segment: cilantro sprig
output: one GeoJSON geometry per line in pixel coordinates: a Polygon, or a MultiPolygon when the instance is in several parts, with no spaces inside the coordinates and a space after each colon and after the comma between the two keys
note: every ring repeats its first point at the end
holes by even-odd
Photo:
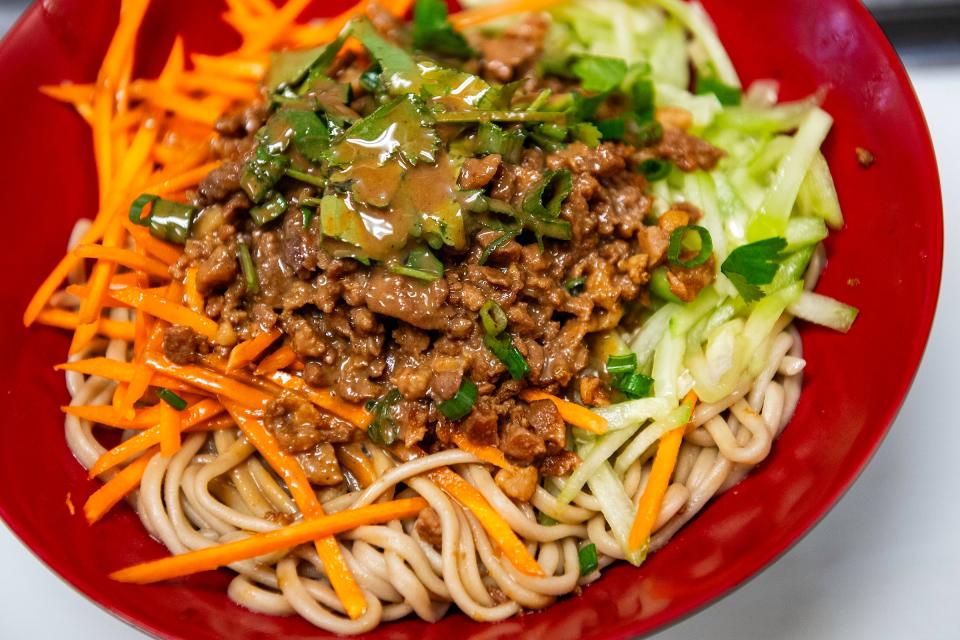
{"type": "Polygon", "coordinates": [[[771,284],[784,257],[783,252],[788,243],[781,237],[774,237],[741,246],[731,252],[721,266],[721,271],[733,283],[743,300],[748,303],[761,299],[765,294],[759,286],[771,284]]]}
{"type": "Polygon", "coordinates": [[[448,9],[445,0],[417,0],[413,14],[413,45],[418,49],[430,51],[443,55],[466,59],[473,57],[476,53],[463,36],[454,29],[448,18],[448,9]]]}

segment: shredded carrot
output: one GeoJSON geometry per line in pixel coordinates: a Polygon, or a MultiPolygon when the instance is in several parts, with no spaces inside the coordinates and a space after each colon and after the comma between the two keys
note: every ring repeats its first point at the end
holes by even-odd
{"type": "Polygon", "coordinates": [[[576,427],[598,434],[605,434],[608,427],[606,419],[583,406],[557,397],[544,392],[533,390],[525,390],[520,393],[520,397],[527,402],[532,402],[540,400],[549,400],[554,403],[564,421],[576,427]]]}
{"type": "Polygon", "coordinates": [[[267,70],[266,59],[258,60],[235,56],[213,56],[196,53],[191,55],[191,59],[196,69],[205,73],[220,74],[235,78],[258,81],[264,76],[267,70]]]}
{"type": "Polygon", "coordinates": [[[212,74],[193,72],[188,72],[179,78],[179,86],[188,91],[204,91],[232,99],[244,101],[253,101],[259,94],[256,82],[226,78],[212,74]]]}
{"type": "Polygon", "coordinates": [[[316,389],[308,385],[300,378],[282,371],[276,371],[268,376],[269,380],[286,389],[297,391],[307,396],[309,400],[319,407],[351,423],[359,429],[366,429],[372,420],[372,415],[361,406],[347,402],[337,397],[328,389],[316,389]]]}
{"type": "Polygon", "coordinates": [[[65,502],[66,506],[69,513],[72,516],[76,514],[76,510],[72,500],[72,492],[66,492],[65,502]]]}
{"type": "MultiPolygon", "coordinates": [[[[155,425],[126,440],[119,445],[101,455],[89,471],[89,477],[95,477],[121,464],[135,455],[147,450],[156,445],[161,444],[162,428],[160,424],[155,425]]],[[[223,413],[224,409],[215,399],[204,399],[182,411],[178,433],[185,432],[205,423],[209,423],[211,418],[223,413]]],[[[158,410],[163,411],[163,407],[157,406],[158,410]]],[[[78,407],[67,407],[71,410],[78,407]]],[[[231,419],[228,424],[233,424],[231,419]]]]}
{"type": "MultiPolygon", "coordinates": [[[[120,382],[131,382],[135,374],[136,367],[134,363],[110,359],[103,357],[97,357],[81,360],[76,360],[55,366],[55,370],[72,371],[88,375],[92,375],[120,382]]],[[[176,378],[164,375],[160,376],[154,375],[151,381],[151,385],[176,391],[189,391],[194,390],[194,385],[187,384],[176,378]]]]}
{"type": "Polygon", "coordinates": [[[222,374],[194,365],[178,365],[171,363],[164,358],[148,353],[147,362],[154,370],[167,376],[181,381],[199,389],[230,399],[246,407],[255,408],[262,408],[273,399],[272,395],[254,387],[249,386],[222,374]]]}
{"type": "MultiPolygon", "coordinates": [[[[628,545],[631,550],[637,550],[646,545],[652,532],[677,461],[678,454],[686,429],[685,425],[670,431],[661,438],[654,460],[650,476],[639,501],[637,513],[628,538],[628,545]]],[[[697,402],[697,395],[691,390],[683,401],[692,411],[697,402]]]]}
{"type": "Polygon", "coordinates": [[[198,267],[192,267],[187,270],[185,279],[184,292],[184,296],[188,307],[195,313],[200,314],[204,313],[204,299],[200,294],[197,287],[197,283],[198,267]]]}
{"type": "Polygon", "coordinates": [[[201,334],[210,338],[216,338],[218,327],[216,322],[181,305],[138,288],[132,287],[111,291],[110,295],[116,299],[142,311],[172,324],[188,326],[201,334]]]}
{"type": "Polygon", "coordinates": [[[153,236],[146,228],[136,225],[127,218],[123,218],[123,225],[133,238],[137,246],[167,265],[172,265],[181,257],[182,251],[176,247],[153,236]]]}
{"type": "Polygon", "coordinates": [[[404,18],[413,4],[413,0],[380,0],[379,4],[396,18],[404,18]]]}
{"type": "Polygon", "coordinates": [[[99,332],[100,319],[96,318],[93,322],[87,323],[80,323],[75,330],[71,343],[68,349],[68,354],[72,356],[81,353],[93,340],[99,332]]]}
{"type": "Polygon", "coordinates": [[[542,11],[558,3],[561,0],[507,0],[502,3],[483,5],[473,9],[458,12],[450,15],[450,21],[456,29],[463,29],[485,23],[508,16],[523,13],[542,11]]]}
{"type": "Polygon", "coordinates": [[[90,258],[111,261],[133,270],[141,270],[153,276],[166,279],[170,278],[168,266],[158,260],[139,255],[132,251],[116,247],[109,247],[92,244],[84,244],[76,247],[73,251],[74,255],[81,258],[90,258]]]}
{"type": "MultiPolygon", "coordinates": [[[[62,309],[50,308],[42,310],[37,317],[37,323],[65,329],[76,329],[80,324],[78,314],[62,309]]],[[[131,341],[134,339],[134,332],[135,328],[133,323],[102,318],[97,325],[97,332],[107,338],[131,341]]]]}
{"type": "Polygon", "coordinates": [[[196,185],[212,171],[217,168],[222,164],[220,161],[213,161],[191,169],[179,175],[172,176],[156,183],[151,184],[144,188],[143,192],[164,196],[196,185]]]}
{"type": "Polygon", "coordinates": [[[367,11],[368,0],[362,0],[340,14],[329,19],[321,25],[304,25],[297,28],[294,37],[296,46],[305,48],[327,43],[334,40],[350,20],[363,14],[367,11]]]}
{"type": "Polygon", "coordinates": [[[89,323],[100,314],[103,296],[117,268],[116,261],[110,258],[111,253],[118,251],[127,251],[118,248],[122,243],[126,233],[117,219],[109,225],[104,236],[103,246],[95,245],[83,245],[84,249],[92,246],[99,255],[82,256],[86,257],[97,258],[98,262],[93,267],[88,284],[91,290],[91,295],[83,301],[78,312],[82,323],[89,323]]]}
{"type": "Polygon", "coordinates": [[[179,450],[181,445],[180,434],[182,427],[181,416],[180,412],[162,400],[160,406],[160,420],[159,424],[160,438],[160,447],[161,455],[168,457],[172,456],[179,450]]]}
{"type": "Polygon", "coordinates": [[[99,405],[66,405],[60,409],[69,415],[107,426],[125,429],[141,429],[159,424],[159,404],[137,411],[133,419],[125,419],[115,406],[99,405]]]}
{"type": "Polygon", "coordinates": [[[262,333],[251,339],[239,343],[231,350],[226,367],[227,373],[246,366],[258,358],[263,351],[264,351],[283,334],[278,328],[274,327],[268,331],[262,333]]]}
{"type": "Polygon", "coordinates": [[[99,520],[115,505],[138,486],[148,464],[155,454],[155,452],[145,454],[127,466],[90,496],[84,504],[84,512],[88,523],[92,525],[99,520]]]}
{"type": "MultiPolygon", "coordinates": [[[[283,479],[295,502],[306,520],[323,518],[325,513],[299,462],[280,448],[275,439],[266,429],[257,418],[246,412],[243,408],[227,400],[221,401],[247,439],[263,457],[274,471],[283,479]]],[[[366,611],[366,601],[351,571],[347,565],[336,541],[331,535],[315,540],[315,547],[321,559],[328,578],[349,616],[355,620],[366,611]]]]}
{"type": "MultiPolygon", "coordinates": [[[[261,22],[260,26],[239,49],[239,53],[243,54],[252,53],[260,53],[270,48],[281,34],[293,24],[306,7],[310,4],[312,0],[287,0],[280,10],[261,22]]],[[[337,17],[330,20],[337,20],[337,17]]]]}
{"type": "Polygon", "coordinates": [[[288,367],[297,359],[297,354],[289,346],[283,345],[263,359],[253,373],[258,376],[265,376],[288,367]]]}
{"type": "Polygon", "coordinates": [[[175,113],[185,118],[208,125],[213,126],[222,114],[222,110],[212,109],[201,101],[189,97],[179,91],[168,91],[154,84],[143,83],[138,89],[139,96],[146,102],[158,108],[175,113]]]}
{"type": "Polygon", "coordinates": [[[443,467],[429,472],[428,477],[474,515],[506,558],[520,571],[528,575],[541,577],[545,575],[543,570],[508,524],[487,501],[478,490],[450,469],[443,467]]]}
{"type": "Polygon", "coordinates": [[[342,466],[353,475],[362,488],[366,488],[375,482],[378,476],[370,458],[364,453],[361,443],[349,443],[335,447],[335,455],[342,466]]]}
{"type": "Polygon", "coordinates": [[[293,524],[273,531],[257,534],[245,539],[139,564],[109,574],[112,579],[126,583],[147,584],[184,576],[215,569],[240,561],[291,548],[304,543],[352,530],[362,526],[379,524],[416,516],[428,504],[421,498],[411,498],[375,504],[293,524]]]}
{"type": "Polygon", "coordinates": [[[92,102],[94,95],[94,84],[78,84],[67,81],[57,85],[45,85],[38,88],[40,92],[56,100],[74,105],[84,104],[88,104],[92,102]]]}
{"type": "Polygon", "coordinates": [[[453,436],[454,443],[462,450],[472,454],[484,461],[497,467],[505,469],[513,469],[515,466],[509,463],[501,450],[495,447],[486,445],[478,445],[474,443],[463,433],[455,433],[453,436]]]}

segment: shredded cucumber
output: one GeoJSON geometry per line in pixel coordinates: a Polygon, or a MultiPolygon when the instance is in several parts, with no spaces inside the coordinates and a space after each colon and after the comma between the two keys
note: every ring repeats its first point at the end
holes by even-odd
{"type": "Polygon", "coordinates": [[[682,405],[669,413],[666,417],[651,424],[639,432],[636,436],[617,458],[614,466],[614,470],[618,476],[623,476],[627,470],[647,449],[668,432],[684,425],[690,420],[691,410],[689,406],[682,405]]]}
{"type": "Polygon", "coordinates": [[[638,426],[650,419],[660,419],[669,412],[671,408],[669,403],[665,399],[654,397],[627,401],[595,409],[595,412],[606,419],[608,423],[608,430],[613,431],[638,426]]]}
{"type": "Polygon", "coordinates": [[[787,245],[785,251],[792,252],[818,243],[827,237],[829,232],[823,218],[801,217],[793,217],[788,221],[785,234],[787,245]]]}
{"type": "Polygon", "coordinates": [[[789,312],[799,318],[845,333],[849,331],[858,314],[858,309],[826,296],[812,292],[803,292],[795,302],[788,307],[789,312]]]}
{"type": "Polygon", "coordinates": [[[667,399],[673,407],[679,402],[678,379],[681,373],[683,357],[686,346],[685,336],[676,334],[672,331],[666,331],[662,337],[654,356],[652,372],[656,397],[667,399]]]}
{"type": "Polygon", "coordinates": [[[699,3],[692,3],[681,0],[653,0],[678,20],[689,30],[700,45],[704,48],[718,78],[725,84],[736,87],[741,87],[739,77],[708,16],[699,3]]]}
{"type": "Polygon", "coordinates": [[[643,562],[645,554],[644,550],[631,551],[628,544],[629,534],[635,516],[636,510],[622,483],[617,477],[608,461],[604,461],[588,479],[587,484],[593,496],[599,503],[603,514],[613,533],[614,537],[620,545],[627,560],[637,566],[643,562]]]}
{"type": "Polygon", "coordinates": [[[817,216],[823,218],[832,229],[841,229],[843,225],[843,218],[834,182],[828,165],[822,153],[816,152],[807,174],[801,186],[798,198],[799,211],[804,215],[817,216]]]}
{"type": "Polygon", "coordinates": [[[581,448],[582,463],[575,469],[557,496],[557,501],[561,504],[569,504],[600,466],[606,462],[639,428],[641,424],[637,423],[631,426],[608,432],[604,435],[597,437],[593,444],[584,444],[581,448]]]}
{"type": "Polygon", "coordinates": [[[638,364],[641,370],[650,371],[649,366],[662,336],[668,329],[672,316],[680,309],[682,305],[670,303],[664,305],[645,321],[642,327],[630,344],[630,350],[637,354],[638,364]]]}

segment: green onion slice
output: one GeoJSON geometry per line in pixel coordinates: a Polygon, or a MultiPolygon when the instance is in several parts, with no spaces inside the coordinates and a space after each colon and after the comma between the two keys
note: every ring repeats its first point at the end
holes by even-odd
{"type": "Polygon", "coordinates": [[[629,398],[635,399],[650,397],[654,383],[654,379],[643,374],[635,373],[628,373],[614,378],[611,385],[615,389],[621,392],[629,398]]]}
{"type": "Polygon", "coordinates": [[[581,576],[586,576],[597,570],[598,566],[598,556],[596,547],[594,543],[589,543],[579,549],[578,554],[580,573],[581,576]]]}
{"type": "Polygon", "coordinates": [[[523,356],[513,343],[510,335],[505,333],[497,337],[486,335],[484,339],[485,344],[506,367],[509,373],[514,380],[520,380],[530,372],[529,365],[523,356]]]}
{"type": "Polygon", "coordinates": [[[505,232],[493,240],[485,247],[478,260],[478,265],[484,265],[493,253],[507,244],[516,237],[516,234],[511,232],[505,232]]]}
{"type": "Polygon", "coordinates": [[[273,191],[268,194],[262,204],[250,209],[249,214],[257,226],[262,226],[278,218],[286,211],[288,204],[283,195],[279,192],[273,191]]]}
{"type": "Polygon", "coordinates": [[[666,178],[670,173],[672,169],[672,164],[667,160],[652,158],[642,162],[638,168],[640,172],[644,174],[648,181],[655,182],[666,178]]]}
{"type": "Polygon", "coordinates": [[[692,268],[700,266],[708,261],[713,251],[713,245],[711,235],[706,228],[695,225],[687,225],[675,229],[671,234],[667,256],[671,264],[685,268],[692,268]],[[680,255],[683,249],[683,242],[688,232],[694,232],[698,234],[700,239],[700,246],[699,253],[688,261],[681,260],[680,255]]]}
{"type": "Polygon", "coordinates": [[[142,194],[134,200],[130,207],[129,214],[129,218],[133,223],[144,226],[148,223],[142,218],[143,209],[148,205],[155,202],[160,199],[159,196],[145,193],[142,194]]]}
{"type": "Polygon", "coordinates": [[[412,250],[402,265],[393,264],[388,268],[394,274],[407,276],[428,282],[432,282],[444,276],[444,268],[442,263],[427,247],[419,247],[412,250]]]}
{"type": "Polygon", "coordinates": [[[181,411],[187,408],[187,402],[177,394],[170,390],[163,388],[161,388],[156,391],[158,397],[176,410],[181,411]]]}
{"type": "Polygon", "coordinates": [[[249,248],[245,242],[241,241],[238,244],[238,256],[241,268],[246,284],[246,292],[249,294],[257,294],[260,290],[259,278],[253,261],[250,252],[249,248]]]}
{"type": "Polygon", "coordinates": [[[380,397],[368,402],[365,408],[372,414],[373,418],[367,429],[368,438],[375,443],[384,446],[388,446],[394,443],[399,436],[399,426],[391,415],[391,410],[401,399],[401,395],[398,389],[393,388],[380,397]]]}
{"type": "Polygon", "coordinates": [[[486,334],[495,337],[501,334],[506,328],[508,323],[508,319],[505,313],[498,303],[493,300],[487,300],[480,309],[480,318],[486,334]]]}
{"type": "Polygon", "coordinates": [[[456,394],[451,398],[438,404],[439,410],[448,418],[452,420],[460,420],[470,413],[477,397],[478,390],[474,382],[469,377],[464,377],[456,394]]]}
{"type": "Polygon", "coordinates": [[[543,179],[525,198],[522,204],[523,211],[529,215],[550,219],[558,217],[563,203],[572,191],[572,176],[569,170],[550,170],[545,173],[543,179]]]}
{"type": "Polygon", "coordinates": [[[608,357],[606,366],[608,374],[615,375],[635,372],[637,367],[637,357],[635,353],[620,355],[612,355],[608,357]]]}
{"type": "Polygon", "coordinates": [[[584,275],[579,277],[570,279],[566,281],[563,285],[566,290],[572,295],[578,295],[581,289],[586,282],[587,279],[584,275]]]}

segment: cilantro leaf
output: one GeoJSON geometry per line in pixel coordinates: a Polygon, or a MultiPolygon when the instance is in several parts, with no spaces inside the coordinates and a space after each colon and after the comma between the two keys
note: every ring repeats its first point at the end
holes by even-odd
{"type": "Polygon", "coordinates": [[[788,244],[783,237],[773,237],[739,247],[729,254],[721,266],[721,270],[735,286],[745,302],[752,302],[761,298],[765,295],[759,286],[771,283],[783,258],[783,251],[788,244]]]}
{"type": "Polygon", "coordinates": [[[711,93],[716,96],[722,105],[727,106],[737,106],[741,104],[742,100],[742,90],[733,86],[727,85],[715,77],[701,75],[696,79],[695,88],[695,94],[702,95],[711,93]]]}
{"type": "Polygon", "coordinates": [[[583,89],[603,93],[609,92],[620,86],[626,76],[628,69],[626,62],[621,59],[589,55],[584,55],[577,59],[572,68],[573,73],[581,80],[583,89]]]}
{"type": "Polygon", "coordinates": [[[265,81],[265,85],[270,94],[277,91],[300,83],[308,73],[312,76],[317,76],[325,74],[341,49],[347,36],[340,36],[330,44],[304,50],[294,50],[271,53],[271,62],[265,81]]]}
{"type": "Polygon", "coordinates": [[[308,159],[314,162],[320,162],[323,158],[323,154],[329,145],[330,137],[329,129],[323,121],[312,111],[291,110],[281,110],[285,123],[289,126],[293,133],[292,141],[297,150],[308,159]]]}
{"type": "Polygon", "coordinates": [[[414,8],[413,23],[413,44],[417,49],[428,50],[443,55],[447,55],[459,58],[469,58],[474,56],[475,52],[469,45],[464,37],[454,29],[448,20],[448,9],[445,0],[417,0],[414,8]]]}
{"type": "Polygon", "coordinates": [[[407,51],[384,38],[367,18],[355,20],[350,30],[351,34],[359,40],[382,69],[382,78],[388,88],[396,92],[403,92],[407,87],[408,82],[403,79],[417,77],[419,72],[416,63],[407,51]]]}
{"type": "Polygon", "coordinates": [[[409,163],[414,165],[422,162],[430,164],[434,163],[440,140],[433,125],[433,121],[421,98],[411,93],[398,97],[380,106],[371,114],[352,125],[326,153],[327,158],[333,166],[347,165],[365,157],[373,157],[381,166],[398,153],[409,163]]]}

